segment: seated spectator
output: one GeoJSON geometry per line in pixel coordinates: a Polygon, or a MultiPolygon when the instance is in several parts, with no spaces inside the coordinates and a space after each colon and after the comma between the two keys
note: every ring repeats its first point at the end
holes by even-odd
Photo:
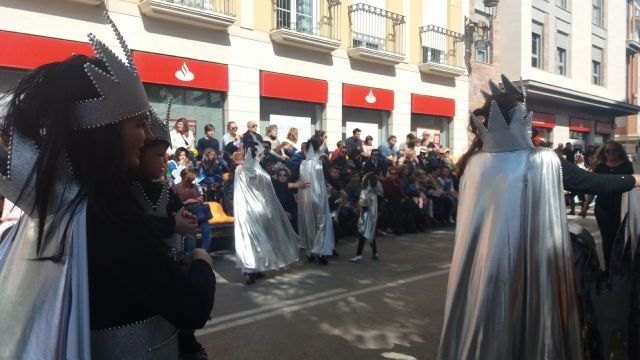
{"type": "Polygon", "coordinates": [[[406,151],[409,150],[416,150],[417,142],[417,138],[413,133],[409,133],[406,137],[406,141],[405,142],[400,144],[398,154],[399,158],[405,156],[406,151]]]}
{"type": "Polygon", "coordinates": [[[455,189],[455,180],[454,182],[455,175],[453,175],[448,167],[443,167],[440,172],[440,177],[439,175],[438,180],[441,184],[444,195],[450,198],[452,202],[453,206],[451,214],[449,219],[448,219],[450,223],[453,223],[454,221],[455,208],[458,202],[458,196],[457,189],[455,189]]]}
{"type": "MultiPolygon", "coordinates": [[[[193,210],[188,210],[191,205],[203,205],[203,198],[194,182],[195,182],[196,174],[192,169],[187,168],[182,170],[180,174],[181,180],[179,183],[173,186],[173,190],[188,211],[195,213],[193,210]]],[[[208,252],[211,244],[211,229],[207,221],[200,221],[198,224],[202,238],[201,248],[208,252]]],[[[197,247],[196,240],[194,237],[186,237],[184,247],[186,252],[190,252],[197,247]]]]}
{"type": "Polygon", "coordinates": [[[373,146],[372,141],[373,143],[373,137],[369,135],[367,135],[362,145],[363,151],[362,150],[362,155],[365,159],[369,157],[370,157],[373,146]]]}
{"type": "Polygon", "coordinates": [[[441,224],[453,223],[452,213],[454,205],[454,201],[446,194],[438,179],[440,175],[441,168],[432,167],[427,170],[427,194],[433,203],[432,217],[441,224]]]}
{"type": "Polygon", "coordinates": [[[341,139],[340,141],[338,141],[336,145],[336,149],[330,154],[329,159],[332,160],[340,155],[341,148],[345,145],[341,139]]]}
{"type": "Polygon", "coordinates": [[[282,164],[279,164],[274,167],[275,176],[272,180],[275,193],[287,216],[294,230],[297,232],[298,228],[297,216],[298,206],[295,197],[296,189],[292,189],[289,185],[290,179],[290,170],[282,164]]]}
{"type": "Polygon", "coordinates": [[[371,155],[365,162],[362,170],[364,174],[369,173],[373,173],[378,176],[382,174],[386,173],[387,163],[386,159],[381,158],[378,150],[374,148],[371,152],[371,155]]]}
{"type": "Polygon", "coordinates": [[[219,201],[222,197],[222,190],[224,175],[227,169],[220,164],[215,149],[207,148],[203,153],[203,158],[198,169],[198,183],[203,189],[206,201],[219,201]]]}
{"type": "Polygon", "coordinates": [[[180,174],[183,169],[193,169],[193,164],[188,157],[188,152],[186,148],[181,147],[181,148],[176,149],[172,159],[168,162],[167,166],[168,176],[172,181],[173,184],[178,184],[181,180],[180,174]]]}
{"type": "Polygon", "coordinates": [[[220,145],[218,140],[214,137],[215,133],[215,128],[212,124],[208,124],[204,126],[205,136],[198,140],[196,147],[199,155],[202,156],[207,148],[215,149],[218,153],[220,150],[220,145]]]}
{"type": "Polygon", "coordinates": [[[398,150],[396,144],[397,140],[396,136],[392,135],[387,138],[387,144],[381,144],[378,149],[380,154],[381,158],[387,160],[387,167],[393,165],[397,159],[398,154],[398,150]]]}
{"type": "Polygon", "coordinates": [[[285,139],[280,143],[283,145],[283,149],[286,155],[290,158],[300,149],[299,142],[298,129],[293,127],[289,129],[289,130],[285,139]]]}

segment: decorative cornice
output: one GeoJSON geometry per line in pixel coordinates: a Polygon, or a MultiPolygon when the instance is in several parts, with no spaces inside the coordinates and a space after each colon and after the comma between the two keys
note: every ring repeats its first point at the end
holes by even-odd
{"type": "Polygon", "coordinates": [[[358,59],[364,61],[371,62],[388,65],[393,65],[401,63],[405,60],[405,56],[398,54],[380,50],[371,49],[364,47],[356,47],[348,49],[348,56],[352,58],[358,59]]]}
{"type": "Polygon", "coordinates": [[[69,1],[90,5],[96,6],[104,3],[106,1],[102,0],[67,0],[69,1]]]}
{"type": "Polygon", "coordinates": [[[307,49],[322,52],[329,53],[341,46],[341,41],[296,31],[282,28],[270,32],[270,36],[273,42],[307,49]]]}
{"type": "Polygon", "coordinates": [[[459,67],[452,66],[444,64],[432,62],[425,63],[420,63],[418,66],[420,71],[424,73],[428,73],[441,76],[453,78],[466,74],[466,69],[459,67]]]}
{"type": "Polygon", "coordinates": [[[236,20],[235,16],[207,10],[176,4],[161,0],[144,0],[139,3],[138,7],[143,14],[150,17],[177,22],[190,25],[220,30],[227,30],[236,20]]]}

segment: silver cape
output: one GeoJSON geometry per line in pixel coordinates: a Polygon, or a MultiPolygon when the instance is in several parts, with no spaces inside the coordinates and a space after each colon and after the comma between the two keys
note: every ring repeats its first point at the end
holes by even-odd
{"type": "Polygon", "coordinates": [[[358,223],[358,232],[363,235],[368,242],[373,242],[375,235],[376,225],[378,217],[378,196],[382,196],[382,190],[379,182],[378,185],[375,189],[368,187],[360,192],[359,203],[360,207],[367,207],[367,211],[361,211],[358,223]]]}
{"type": "Polygon", "coordinates": [[[37,258],[36,245],[38,230],[37,221],[24,214],[0,246],[0,335],[0,359],[91,359],[90,340],[88,270],[86,247],[86,202],[83,202],[74,213],[51,221],[56,227],[47,243],[51,245],[44,249],[44,255],[54,254],[62,239],[66,236],[65,258],[57,264],[51,261],[32,261],[37,258]],[[72,218],[68,232],[64,232],[65,225],[70,216],[72,218]]]}
{"type": "Polygon", "coordinates": [[[319,158],[321,153],[316,154],[310,145],[309,150],[306,154],[306,160],[303,160],[300,167],[300,180],[309,182],[310,186],[306,189],[299,190],[298,195],[298,229],[301,240],[301,247],[307,249],[308,252],[318,255],[332,255],[334,247],[334,234],[332,218],[329,206],[327,190],[322,163],[319,158]]]}
{"type": "Polygon", "coordinates": [[[235,246],[238,263],[244,270],[255,271],[262,271],[273,270],[285,267],[298,260],[299,251],[298,244],[299,239],[292,227],[289,220],[276,195],[269,174],[259,166],[258,159],[252,158],[251,151],[247,151],[244,164],[240,165],[235,171],[234,190],[235,246]]]}
{"type": "Polygon", "coordinates": [[[469,359],[583,359],[573,268],[563,193],[560,161],[551,150],[539,148],[497,153],[479,152],[470,159],[461,182],[454,254],[449,278],[443,331],[440,346],[439,358],[448,360],[469,359]]]}

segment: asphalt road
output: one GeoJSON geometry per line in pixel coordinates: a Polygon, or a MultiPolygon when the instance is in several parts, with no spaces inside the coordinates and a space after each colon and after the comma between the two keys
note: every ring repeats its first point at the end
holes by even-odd
{"type": "MultiPolygon", "coordinates": [[[[299,262],[286,271],[269,273],[266,278],[248,287],[235,264],[235,257],[230,253],[217,253],[214,259],[214,267],[218,277],[216,301],[211,320],[204,329],[197,331],[198,339],[206,348],[210,359],[287,359],[396,359],[400,360],[421,359],[435,359],[442,325],[448,273],[453,247],[454,227],[429,230],[424,233],[401,236],[385,236],[377,239],[380,256],[378,262],[371,259],[370,248],[366,248],[363,261],[355,264],[347,261],[355,252],[355,239],[342,240],[338,245],[340,257],[331,259],[328,266],[299,262]]],[[[599,234],[592,216],[586,219],[570,216],[593,233],[599,244],[599,234]]]]}

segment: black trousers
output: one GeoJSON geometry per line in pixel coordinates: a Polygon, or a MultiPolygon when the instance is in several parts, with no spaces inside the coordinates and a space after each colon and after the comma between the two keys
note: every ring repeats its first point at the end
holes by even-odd
{"type": "Polygon", "coordinates": [[[610,263],[614,242],[620,223],[620,215],[617,216],[606,209],[601,208],[596,206],[594,213],[601,235],[602,240],[605,269],[609,270],[610,263]]]}
{"type": "MultiPolygon", "coordinates": [[[[359,234],[358,237],[358,241],[357,254],[358,256],[362,255],[364,245],[366,241],[365,237],[361,234],[359,234]]],[[[375,236],[371,244],[371,247],[374,255],[377,254],[377,249],[375,240],[375,236]]]]}

